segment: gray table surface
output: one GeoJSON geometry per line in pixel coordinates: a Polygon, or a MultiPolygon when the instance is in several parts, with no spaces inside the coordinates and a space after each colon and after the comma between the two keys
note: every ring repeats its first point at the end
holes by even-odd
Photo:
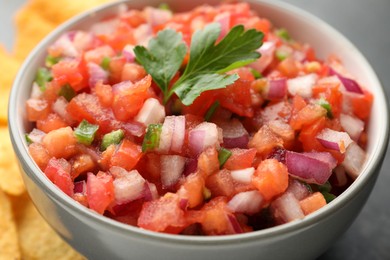
{"type": "MultiPolygon", "coordinates": [[[[380,79],[388,97],[390,97],[390,0],[283,0],[310,12],[327,22],[349,38],[361,51],[372,65],[380,79]]],[[[323,260],[354,259],[366,259],[375,260],[390,259],[390,172],[390,152],[388,152],[374,190],[361,213],[346,233],[337,240],[331,248],[317,259],[323,260]]],[[[0,42],[11,51],[13,33],[12,15],[26,0],[0,0],[0,42]]]]}

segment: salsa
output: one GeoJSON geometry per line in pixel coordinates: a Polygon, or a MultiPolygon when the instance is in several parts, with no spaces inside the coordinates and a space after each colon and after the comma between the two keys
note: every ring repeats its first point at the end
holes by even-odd
{"type": "Polygon", "coordinates": [[[142,10],[120,9],[117,16],[105,19],[85,31],[79,30],[65,33],[48,48],[45,65],[38,68],[31,95],[26,104],[27,119],[35,124],[33,130],[26,134],[29,152],[43,173],[63,192],[92,211],[118,221],[152,231],[188,235],[225,235],[255,231],[303,218],[329,203],[345,190],[358,176],[366,156],[364,149],[367,142],[366,126],[374,97],[344,67],[336,55],[321,60],[310,45],[294,40],[286,29],[274,27],[268,19],[258,16],[246,2],[213,6],[204,5],[187,12],[175,13],[167,7],[147,7],[142,10]]]}

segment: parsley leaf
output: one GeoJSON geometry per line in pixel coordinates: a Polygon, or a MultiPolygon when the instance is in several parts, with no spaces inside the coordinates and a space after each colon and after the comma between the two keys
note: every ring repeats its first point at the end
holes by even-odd
{"type": "Polygon", "coordinates": [[[169,84],[173,77],[179,69],[186,54],[186,47],[182,40],[182,35],[170,29],[166,29],[160,32],[157,37],[151,40],[148,46],[149,50],[141,46],[136,46],[134,50],[138,61],[142,64],[162,91],[164,95],[165,104],[175,92],[184,105],[190,105],[204,91],[223,88],[235,82],[239,77],[235,74],[231,75],[223,74],[222,73],[244,66],[256,60],[261,55],[256,50],[261,46],[263,37],[262,33],[253,29],[245,31],[243,26],[239,25],[232,28],[226,36],[216,44],[221,32],[221,26],[217,23],[207,25],[203,30],[196,31],[191,40],[189,61],[183,73],[177,82],[169,89],[169,84]]]}
{"type": "Polygon", "coordinates": [[[179,69],[186,54],[187,49],[185,44],[182,40],[182,35],[171,29],[166,29],[158,33],[156,38],[151,39],[148,45],[148,49],[142,46],[137,46],[134,48],[134,52],[139,63],[143,65],[145,69],[152,77],[155,82],[160,88],[165,96],[167,95],[169,83],[179,69]]]}

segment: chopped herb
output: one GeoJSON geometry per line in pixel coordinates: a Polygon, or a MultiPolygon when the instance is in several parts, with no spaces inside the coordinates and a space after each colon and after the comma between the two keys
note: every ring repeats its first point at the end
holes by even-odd
{"type": "Polygon", "coordinates": [[[291,39],[291,38],[288,32],[285,28],[282,28],[278,29],[275,33],[276,35],[286,41],[290,41],[291,39]]]}
{"type": "Polygon", "coordinates": [[[63,96],[67,101],[69,101],[74,97],[76,96],[76,92],[74,90],[69,84],[64,84],[66,85],[62,86],[58,93],[59,96],[63,96]]]}
{"type": "Polygon", "coordinates": [[[162,125],[160,124],[150,124],[147,129],[147,131],[144,138],[142,146],[142,152],[146,152],[152,150],[153,150],[159,146],[160,138],[162,127],[162,125]]]}
{"type": "Polygon", "coordinates": [[[171,88],[168,87],[170,82],[180,67],[188,50],[182,40],[182,35],[171,29],[166,29],[158,33],[156,38],[153,38],[149,43],[148,49],[142,46],[136,46],[134,50],[138,62],[141,63],[162,91],[164,99],[165,104],[175,92],[184,105],[190,105],[203,92],[208,90],[224,88],[237,80],[238,74],[228,75],[222,73],[240,67],[244,66],[256,60],[260,55],[256,50],[262,45],[263,33],[252,29],[245,31],[242,25],[235,26],[217,45],[216,42],[220,34],[221,26],[217,23],[207,25],[203,30],[196,31],[191,40],[189,61],[182,75],[171,88]]]}
{"type": "Polygon", "coordinates": [[[50,68],[51,67],[56,64],[61,60],[61,57],[54,57],[50,55],[48,55],[45,60],[45,65],[50,68]]]}
{"type": "Polygon", "coordinates": [[[102,60],[102,61],[100,65],[104,70],[108,71],[109,69],[111,60],[110,57],[104,57],[102,60]]]}
{"type": "Polygon", "coordinates": [[[256,79],[262,78],[263,76],[260,72],[254,69],[251,69],[251,72],[252,74],[255,78],[256,79]]]}
{"type": "Polygon", "coordinates": [[[232,152],[227,149],[223,148],[221,148],[218,153],[218,158],[220,166],[220,167],[224,167],[223,166],[232,154],[232,152]]]}
{"type": "Polygon", "coordinates": [[[38,85],[40,88],[42,92],[46,90],[46,86],[47,82],[49,82],[53,80],[53,78],[51,72],[46,68],[42,67],[38,69],[35,79],[35,81],[38,85]]]}
{"type": "Polygon", "coordinates": [[[25,135],[25,139],[28,145],[32,144],[33,142],[29,135],[29,134],[26,133],[25,135]]]}
{"type": "Polygon", "coordinates": [[[158,6],[158,10],[159,9],[167,11],[171,11],[171,10],[170,6],[166,3],[162,3],[158,6]]]}
{"type": "Polygon", "coordinates": [[[99,127],[98,125],[94,125],[85,120],[83,120],[74,131],[74,134],[78,142],[82,144],[89,145],[93,142],[95,135],[99,127]]]}
{"type": "Polygon", "coordinates": [[[114,144],[119,144],[122,140],[124,137],[124,131],[120,129],[119,129],[106,134],[103,136],[101,146],[101,150],[104,151],[111,145],[114,144]]]}
{"type": "Polygon", "coordinates": [[[325,182],[323,185],[319,185],[318,187],[318,190],[321,192],[330,192],[332,188],[332,187],[329,181],[325,182]]]}
{"type": "Polygon", "coordinates": [[[216,110],[219,106],[220,105],[219,101],[215,101],[208,110],[205,115],[205,121],[210,121],[210,120],[214,114],[216,110]]]}
{"type": "Polygon", "coordinates": [[[326,201],[326,203],[328,203],[335,199],[336,197],[335,195],[328,192],[321,192],[323,195],[326,201]]]}
{"type": "Polygon", "coordinates": [[[322,98],[318,100],[317,104],[321,106],[327,110],[327,117],[331,119],[333,118],[332,108],[329,102],[323,98],[322,98]]]}

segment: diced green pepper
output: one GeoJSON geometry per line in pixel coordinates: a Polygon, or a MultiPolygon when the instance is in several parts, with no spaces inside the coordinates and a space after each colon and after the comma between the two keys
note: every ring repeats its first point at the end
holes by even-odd
{"type": "Polygon", "coordinates": [[[29,134],[26,133],[25,135],[25,139],[28,145],[32,144],[33,142],[30,137],[29,134]]]}
{"type": "Polygon", "coordinates": [[[53,79],[51,72],[46,68],[42,67],[38,69],[35,79],[35,81],[38,85],[40,88],[42,92],[46,90],[46,83],[52,81],[53,79]]]}
{"type": "Polygon", "coordinates": [[[220,166],[220,167],[224,167],[223,166],[232,154],[232,152],[227,149],[223,148],[221,148],[218,153],[218,158],[220,166]]]}
{"type": "Polygon", "coordinates": [[[161,3],[158,7],[158,9],[169,11],[171,11],[171,10],[170,6],[166,3],[161,3]]]}
{"type": "Polygon", "coordinates": [[[150,124],[147,129],[147,131],[144,138],[142,146],[142,152],[146,152],[152,150],[153,150],[159,146],[160,138],[162,127],[162,125],[160,124],[150,124]]]}
{"type": "Polygon", "coordinates": [[[63,96],[67,101],[69,101],[74,97],[76,96],[76,93],[72,87],[68,84],[67,84],[63,86],[62,86],[58,93],[59,96],[63,96]]]}
{"type": "Polygon", "coordinates": [[[327,110],[327,117],[331,119],[333,118],[332,108],[329,102],[323,98],[322,98],[318,100],[318,104],[327,110]]]}
{"type": "Polygon", "coordinates": [[[254,69],[251,69],[251,72],[252,74],[255,78],[256,79],[262,78],[263,76],[260,72],[254,69]]]}
{"type": "Polygon", "coordinates": [[[318,190],[321,192],[330,192],[332,188],[332,187],[329,181],[325,182],[323,185],[319,185],[318,187],[318,190]]]}
{"type": "Polygon", "coordinates": [[[102,151],[106,150],[111,144],[119,144],[122,140],[124,137],[124,131],[120,129],[113,131],[104,135],[102,139],[101,148],[102,151]]]}
{"type": "Polygon", "coordinates": [[[287,52],[281,49],[277,49],[275,52],[275,54],[276,58],[280,61],[282,61],[291,55],[290,54],[290,53],[287,52]]]}
{"type": "Polygon", "coordinates": [[[328,203],[335,199],[336,197],[335,195],[328,192],[321,192],[323,195],[326,201],[326,203],[328,203]]]}
{"type": "Polygon", "coordinates": [[[50,55],[48,55],[45,60],[45,65],[50,68],[51,67],[56,64],[61,60],[61,57],[54,57],[50,55]]]}
{"type": "Polygon", "coordinates": [[[74,134],[78,142],[82,144],[89,145],[93,142],[95,135],[99,127],[98,125],[94,125],[85,120],[83,120],[74,131],[74,134]]]}
{"type": "Polygon", "coordinates": [[[276,35],[286,41],[290,41],[291,39],[291,38],[288,32],[285,28],[282,28],[278,29],[275,33],[276,35]]]}
{"type": "Polygon", "coordinates": [[[208,121],[211,119],[214,114],[216,110],[219,106],[220,105],[219,101],[215,101],[208,110],[205,115],[205,120],[208,121]]]}
{"type": "Polygon", "coordinates": [[[104,70],[108,71],[109,69],[111,60],[110,57],[104,57],[102,60],[101,65],[100,65],[104,70]]]}

